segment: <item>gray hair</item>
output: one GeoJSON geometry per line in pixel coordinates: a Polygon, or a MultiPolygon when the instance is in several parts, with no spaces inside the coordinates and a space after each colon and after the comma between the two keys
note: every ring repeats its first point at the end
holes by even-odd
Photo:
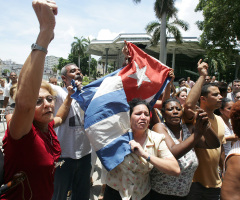
{"type": "Polygon", "coordinates": [[[74,63],[68,63],[70,64],[66,64],[61,70],[61,75],[66,76],[67,74],[67,67],[71,65],[78,66],[74,63]]]}

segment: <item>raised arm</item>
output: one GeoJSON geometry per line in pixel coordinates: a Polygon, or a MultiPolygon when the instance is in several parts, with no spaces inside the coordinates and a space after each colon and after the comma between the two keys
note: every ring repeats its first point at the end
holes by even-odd
{"type": "Polygon", "coordinates": [[[194,116],[194,112],[193,114],[192,110],[195,110],[195,107],[199,98],[201,94],[201,89],[203,85],[205,82],[205,76],[209,75],[208,74],[207,70],[208,68],[208,64],[204,62],[203,63],[201,58],[198,62],[198,72],[200,76],[199,77],[192,89],[190,91],[186,100],[186,102],[184,105],[184,116],[187,120],[191,120],[194,116]]]}
{"type": "MultiPolygon", "coordinates": [[[[35,108],[38,96],[43,74],[44,64],[46,53],[40,50],[33,50],[28,57],[23,66],[19,76],[18,87],[15,101],[16,103],[15,110],[12,117],[9,128],[11,137],[15,139],[20,139],[30,131],[32,124],[34,116],[35,108]]],[[[54,36],[55,18],[54,14],[57,14],[57,7],[55,3],[43,0],[41,1],[33,1],[32,4],[38,19],[40,26],[40,31],[36,43],[43,48],[47,49],[50,42],[54,36]]]]}
{"type": "Polygon", "coordinates": [[[154,106],[154,108],[156,108],[161,109],[162,107],[162,103],[166,100],[170,98],[171,90],[172,85],[173,87],[173,82],[175,78],[174,71],[173,69],[169,71],[169,77],[171,77],[171,80],[170,81],[163,92],[163,94],[162,98],[157,100],[154,106]]]}
{"type": "MultiPolygon", "coordinates": [[[[54,128],[55,128],[61,125],[66,119],[68,115],[71,105],[72,100],[71,95],[74,93],[73,86],[71,86],[71,85],[67,87],[68,93],[67,97],[66,98],[58,110],[57,115],[56,113],[56,117],[54,117],[54,128]]],[[[75,83],[76,87],[77,85],[78,90],[81,90],[81,87],[82,83],[81,82],[76,80],[75,83]]]]}

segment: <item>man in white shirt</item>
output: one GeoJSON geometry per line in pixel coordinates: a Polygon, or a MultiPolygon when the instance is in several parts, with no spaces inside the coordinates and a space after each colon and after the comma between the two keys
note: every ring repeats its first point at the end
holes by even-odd
{"type": "Polygon", "coordinates": [[[227,94],[227,98],[231,99],[234,103],[235,101],[235,97],[237,92],[240,92],[240,80],[236,79],[233,81],[232,88],[232,92],[227,94]]]}
{"type": "Polygon", "coordinates": [[[190,77],[187,77],[186,85],[187,83],[191,89],[194,85],[196,83],[190,79],[190,77]]]}
{"type": "MultiPolygon", "coordinates": [[[[60,167],[56,168],[54,180],[54,189],[53,200],[66,200],[68,191],[72,191],[71,200],[89,200],[90,194],[90,183],[91,161],[91,148],[90,143],[86,135],[84,128],[84,113],[81,108],[79,104],[73,99],[71,105],[69,113],[67,118],[64,123],[55,130],[59,140],[62,152],[59,161],[65,160],[64,164],[60,167]]],[[[63,67],[61,71],[62,77],[66,87],[61,89],[61,86],[51,85],[53,89],[57,91],[57,98],[55,106],[55,114],[67,95],[67,88],[73,79],[81,81],[83,76],[80,69],[76,65],[71,63],[63,67]]]]}
{"type": "Polygon", "coordinates": [[[179,78],[179,86],[180,87],[176,88],[176,93],[182,90],[182,89],[186,89],[187,91],[187,95],[188,95],[191,89],[186,83],[186,82],[185,78],[181,78],[180,80],[179,78]]]}

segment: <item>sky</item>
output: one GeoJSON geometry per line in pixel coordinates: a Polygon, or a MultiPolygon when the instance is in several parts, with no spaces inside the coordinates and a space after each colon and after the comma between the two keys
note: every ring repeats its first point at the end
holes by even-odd
{"type": "MultiPolygon", "coordinates": [[[[58,7],[58,14],[56,18],[55,37],[49,46],[48,51],[48,56],[53,55],[59,57],[67,58],[71,48],[71,44],[74,40],[74,36],[81,38],[82,36],[86,38],[102,40],[111,40],[117,37],[118,34],[123,33],[146,33],[145,28],[148,23],[156,20],[153,7],[155,0],[142,0],[140,4],[136,4],[131,0],[60,0],[56,0],[58,7]]],[[[35,42],[39,31],[39,25],[35,14],[32,8],[32,1],[28,0],[0,0],[1,9],[0,20],[0,60],[11,60],[19,64],[23,64],[31,50],[31,44],[35,42]]],[[[189,23],[190,29],[186,32],[182,31],[183,36],[199,37],[201,33],[195,24],[197,20],[203,20],[202,12],[193,12],[198,2],[197,0],[176,0],[175,5],[179,11],[178,12],[178,18],[189,23]]]]}

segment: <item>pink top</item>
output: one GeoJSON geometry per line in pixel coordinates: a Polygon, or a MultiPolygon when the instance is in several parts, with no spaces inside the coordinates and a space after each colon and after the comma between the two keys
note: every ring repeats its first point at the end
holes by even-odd
{"type": "Polygon", "coordinates": [[[48,124],[49,133],[43,133],[39,130],[33,125],[29,133],[19,140],[15,140],[10,137],[9,127],[6,131],[3,139],[4,159],[4,182],[6,183],[11,180],[16,173],[21,172],[25,173],[27,177],[23,182],[24,188],[23,190],[22,184],[17,185],[17,186],[6,193],[7,194],[2,195],[1,199],[10,200],[10,199],[14,200],[23,199],[23,194],[25,199],[43,200],[51,200],[54,188],[53,184],[55,168],[55,163],[58,159],[61,153],[60,145],[54,130],[53,131],[54,121],[53,121],[48,124]]]}

